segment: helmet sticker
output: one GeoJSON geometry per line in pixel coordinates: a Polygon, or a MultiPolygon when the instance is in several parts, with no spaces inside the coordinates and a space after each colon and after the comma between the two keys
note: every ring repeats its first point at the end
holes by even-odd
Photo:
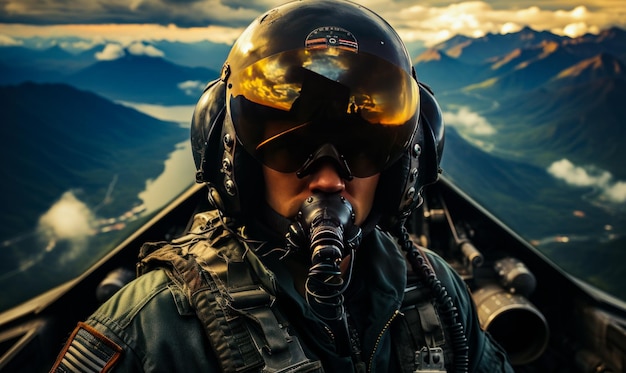
{"type": "Polygon", "coordinates": [[[305,43],[306,49],[325,49],[330,47],[334,47],[353,52],[358,52],[358,44],[356,39],[352,33],[342,28],[333,26],[326,26],[324,27],[319,27],[308,34],[305,43]]]}

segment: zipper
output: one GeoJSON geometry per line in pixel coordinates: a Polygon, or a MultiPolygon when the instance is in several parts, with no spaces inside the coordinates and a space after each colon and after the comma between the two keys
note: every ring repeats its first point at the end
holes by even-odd
{"type": "Polygon", "coordinates": [[[332,330],[324,323],[323,327],[331,341],[334,346],[335,343],[335,336],[332,330]]]}
{"type": "Polygon", "coordinates": [[[378,335],[368,363],[367,371],[370,372],[372,371],[373,360],[383,335],[386,332],[390,325],[397,316],[402,314],[399,310],[395,310],[393,314],[390,318],[385,324],[383,328],[379,334],[378,335]]]}

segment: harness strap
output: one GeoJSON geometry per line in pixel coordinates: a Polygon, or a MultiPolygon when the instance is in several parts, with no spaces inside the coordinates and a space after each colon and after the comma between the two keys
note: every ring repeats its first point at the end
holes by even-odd
{"type": "Polygon", "coordinates": [[[153,268],[160,266],[170,269],[167,274],[184,289],[202,324],[206,334],[216,354],[219,364],[224,372],[240,372],[259,371],[264,365],[264,361],[257,350],[243,319],[231,310],[228,305],[229,301],[219,289],[224,286],[218,283],[216,275],[205,276],[193,256],[182,256],[180,248],[172,245],[164,245],[140,261],[137,273],[142,274],[153,268]]]}
{"type": "MultiPolygon", "coordinates": [[[[289,332],[289,324],[274,303],[276,299],[261,287],[248,262],[244,259],[247,249],[233,238],[229,231],[215,223],[211,223],[211,217],[204,212],[199,220],[205,228],[171,242],[146,243],[142,246],[137,267],[138,276],[158,267],[165,268],[169,277],[183,289],[203,326],[206,335],[215,352],[222,371],[227,373],[242,372],[261,372],[268,373],[323,372],[321,361],[312,361],[307,357],[297,337],[289,332]]],[[[452,363],[452,357],[446,345],[446,335],[428,290],[418,285],[406,289],[401,311],[405,315],[392,325],[399,360],[403,372],[436,371],[445,371],[444,362],[452,363]]]]}
{"type": "Polygon", "coordinates": [[[170,243],[162,242],[144,244],[141,249],[137,269],[138,276],[157,267],[164,267],[169,277],[183,289],[203,326],[205,333],[215,352],[222,371],[233,372],[295,373],[300,372],[323,373],[321,362],[308,359],[297,337],[289,333],[289,324],[275,306],[275,297],[264,290],[245,256],[248,249],[234,238],[230,230],[224,228],[223,221],[210,211],[196,215],[189,235],[174,240],[170,243]]]}
{"type": "Polygon", "coordinates": [[[435,308],[431,302],[427,302],[416,305],[416,308],[419,314],[419,320],[425,339],[426,345],[430,347],[442,347],[445,343],[445,338],[439,317],[435,308]]]}
{"type": "MultiPolygon", "coordinates": [[[[451,350],[446,342],[448,337],[441,321],[436,307],[433,302],[430,290],[414,280],[409,279],[407,287],[401,308],[403,316],[399,321],[394,330],[397,340],[396,352],[403,372],[446,372],[446,366],[454,362],[451,350]]],[[[432,265],[427,261],[427,265],[432,265]]]]}

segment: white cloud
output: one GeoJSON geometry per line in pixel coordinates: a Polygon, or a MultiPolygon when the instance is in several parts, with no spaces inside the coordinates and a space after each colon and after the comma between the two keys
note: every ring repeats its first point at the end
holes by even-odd
{"type": "Polygon", "coordinates": [[[593,174],[588,170],[582,167],[575,166],[572,162],[567,159],[562,159],[552,163],[548,168],[548,172],[555,177],[563,180],[567,183],[571,185],[583,187],[605,185],[612,177],[607,171],[600,172],[596,172],[593,174]]]}
{"type": "Polygon", "coordinates": [[[61,197],[49,210],[40,217],[39,222],[39,231],[44,232],[45,236],[50,239],[59,240],[82,240],[93,233],[92,224],[94,220],[94,215],[87,205],[78,199],[72,191],[67,191],[61,197]]]}
{"type": "Polygon", "coordinates": [[[164,57],[165,53],[152,45],[141,43],[143,42],[133,42],[126,46],[116,43],[108,43],[101,52],[97,52],[95,56],[97,60],[114,60],[123,57],[127,53],[134,55],[144,55],[152,57],[164,57]]]}
{"type": "Polygon", "coordinates": [[[536,30],[549,30],[556,34],[574,37],[589,32],[596,33],[600,30],[615,25],[625,25],[626,6],[617,4],[606,3],[603,8],[594,6],[595,10],[589,10],[586,6],[581,5],[567,9],[554,10],[546,8],[548,4],[523,6],[518,4],[510,9],[495,8],[486,1],[467,1],[439,7],[422,5],[411,5],[410,2],[400,4],[409,4],[402,8],[374,0],[364,2],[372,4],[372,9],[378,12],[394,26],[405,41],[422,40],[427,46],[431,46],[457,34],[476,37],[491,33],[501,33],[514,32],[527,25],[536,30]]]}
{"type": "Polygon", "coordinates": [[[183,91],[184,91],[186,95],[193,96],[198,96],[201,94],[207,83],[208,82],[198,81],[185,81],[178,84],[177,87],[183,91]]]}
{"type": "Polygon", "coordinates": [[[445,123],[457,128],[461,132],[470,135],[491,135],[495,133],[495,128],[488,122],[486,118],[475,112],[473,112],[467,107],[460,107],[457,112],[443,112],[445,123]]]}
{"type": "Polygon", "coordinates": [[[128,46],[127,49],[130,54],[137,55],[144,55],[152,57],[164,57],[165,53],[152,45],[146,45],[140,42],[135,42],[128,46]]]}
{"type": "Polygon", "coordinates": [[[61,48],[72,51],[73,50],[87,50],[94,47],[99,44],[92,41],[86,41],[82,40],[84,41],[70,42],[62,42],[59,44],[61,48]]]}
{"type": "MultiPolygon", "coordinates": [[[[560,1],[547,1],[543,2],[519,1],[491,5],[492,1],[463,1],[441,6],[430,5],[421,1],[359,0],[361,4],[378,13],[392,25],[406,42],[421,40],[429,47],[456,34],[472,36],[481,36],[487,33],[499,33],[514,32],[526,25],[538,30],[548,30],[561,35],[578,36],[587,32],[596,32],[614,25],[626,27],[626,3],[622,1],[584,1],[568,5],[560,1]]],[[[169,13],[169,19],[180,19],[197,20],[196,24],[207,23],[207,27],[188,27],[150,23],[148,8],[140,15],[136,12],[129,14],[126,21],[136,19],[136,24],[88,24],[87,20],[105,11],[101,8],[88,6],[91,2],[79,2],[64,12],[75,11],[73,17],[79,20],[83,17],[82,24],[63,24],[48,26],[39,26],[19,24],[1,24],[3,34],[13,37],[41,36],[45,37],[80,36],[84,38],[104,38],[108,41],[128,45],[134,41],[149,41],[162,40],[188,42],[207,40],[231,45],[243,29],[241,25],[249,22],[263,10],[284,3],[284,0],[269,0],[261,2],[243,2],[236,9],[225,7],[224,3],[213,0],[197,1],[193,6],[182,7],[174,4],[167,9],[165,2],[152,9],[155,17],[169,13]],[[221,14],[218,25],[215,21],[215,14],[221,14]]],[[[126,4],[130,13],[133,7],[126,4]]]]}
{"type": "Polygon", "coordinates": [[[107,44],[101,52],[96,52],[95,56],[97,60],[107,60],[105,61],[114,60],[123,57],[125,53],[123,46],[119,44],[107,44]]]}
{"type": "Polygon", "coordinates": [[[45,241],[46,247],[46,251],[51,251],[55,249],[59,243],[63,242],[67,244],[68,251],[63,251],[59,259],[60,265],[72,260],[88,249],[89,237],[96,233],[93,228],[95,220],[95,216],[91,209],[83,202],[78,199],[72,191],[67,191],[61,197],[49,210],[40,217],[37,231],[41,240],[45,241]]]}
{"type": "Polygon", "coordinates": [[[626,202],[626,182],[622,181],[618,181],[608,186],[604,191],[604,196],[609,200],[618,203],[622,203],[626,202]]]}
{"type": "Polygon", "coordinates": [[[567,25],[561,29],[556,29],[550,30],[555,33],[560,33],[567,36],[572,37],[576,37],[587,33],[591,33],[596,34],[600,32],[600,30],[598,26],[589,25],[584,22],[578,22],[572,23],[567,25]]]}
{"type": "Polygon", "coordinates": [[[578,187],[592,187],[598,189],[598,198],[604,201],[614,203],[621,203],[626,202],[626,182],[615,180],[612,174],[605,170],[601,170],[594,167],[583,167],[577,166],[567,159],[562,159],[552,163],[547,170],[551,175],[566,182],[567,184],[578,187]]]}

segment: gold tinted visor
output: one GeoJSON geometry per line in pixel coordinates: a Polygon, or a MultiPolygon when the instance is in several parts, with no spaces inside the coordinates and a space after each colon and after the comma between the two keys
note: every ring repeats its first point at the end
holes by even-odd
{"type": "Polygon", "coordinates": [[[405,71],[387,61],[373,55],[335,48],[315,50],[294,50],[267,57],[232,75],[229,79],[228,108],[239,139],[247,151],[269,167],[281,172],[295,172],[319,146],[331,143],[346,160],[354,176],[363,177],[375,174],[397,159],[407,147],[415,130],[419,109],[419,91],[416,81],[405,71]]]}

